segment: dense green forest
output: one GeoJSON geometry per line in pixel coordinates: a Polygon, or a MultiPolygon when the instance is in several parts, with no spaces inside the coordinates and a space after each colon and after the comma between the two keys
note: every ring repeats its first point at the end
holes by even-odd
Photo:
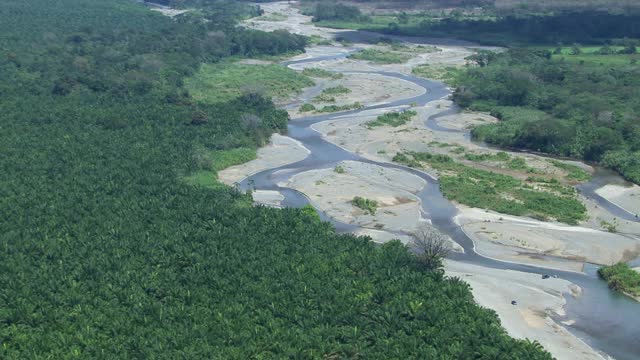
{"type": "Polygon", "coordinates": [[[251,207],[251,197],[224,186],[208,188],[189,185],[183,178],[203,168],[218,169],[221,163],[202,162],[201,151],[217,154],[247,156],[274,131],[285,131],[287,115],[261,94],[249,91],[223,103],[195,102],[182,83],[204,64],[233,56],[272,55],[303,49],[306,39],[286,33],[264,33],[235,28],[235,21],[245,12],[238,3],[219,2],[201,12],[170,19],[127,0],[4,0],[0,10],[0,93],[3,99],[0,117],[0,338],[0,359],[132,358],[244,359],[249,358],[421,358],[550,359],[537,343],[511,339],[500,326],[496,314],[476,305],[465,282],[444,277],[441,271],[426,271],[417,266],[414,258],[399,242],[377,247],[365,238],[338,235],[308,211],[251,207]]]}
{"type": "Polygon", "coordinates": [[[640,66],[636,64],[635,44],[617,48],[606,46],[594,50],[590,55],[581,55],[585,50],[574,45],[566,56],[562,48],[550,50],[514,49],[501,53],[482,53],[472,57],[480,66],[468,70],[457,78],[458,87],[453,99],[461,106],[492,113],[503,121],[496,124],[479,126],[472,132],[476,138],[505,147],[522,148],[597,162],[617,170],[629,180],[640,184],[640,104],[637,100],[640,95],[640,66]]]}

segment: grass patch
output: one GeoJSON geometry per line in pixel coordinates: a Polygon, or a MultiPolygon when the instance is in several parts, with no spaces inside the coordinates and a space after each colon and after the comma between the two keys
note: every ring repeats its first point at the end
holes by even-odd
{"type": "Polygon", "coordinates": [[[244,147],[226,150],[213,151],[211,156],[212,158],[212,168],[214,171],[218,171],[253,160],[257,158],[257,153],[256,149],[244,147]]]}
{"type": "Polygon", "coordinates": [[[411,59],[411,55],[395,52],[379,50],[375,49],[366,49],[351,55],[350,54],[349,58],[359,60],[363,60],[381,64],[388,64],[403,63],[411,59]]]}
{"type": "Polygon", "coordinates": [[[352,90],[341,85],[335,87],[331,87],[323,90],[322,93],[314,98],[314,101],[319,102],[335,102],[335,98],[334,96],[338,95],[347,94],[352,92],[352,90]]]}
{"type": "Polygon", "coordinates": [[[599,269],[598,273],[601,278],[607,281],[609,288],[614,289],[612,290],[623,292],[636,298],[640,297],[640,274],[625,263],[620,263],[610,266],[605,266],[599,269]]]}
{"type": "Polygon", "coordinates": [[[442,50],[435,46],[428,46],[422,45],[414,46],[410,46],[404,43],[399,42],[395,42],[390,45],[391,50],[401,52],[416,54],[423,54],[441,52],[442,50]]]}
{"type": "Polygon", "coordinates": [[[189,184],[213,189],[226,186],[217,181],[217,172],[226,168],[248,162],[257,158],[257,153],[256,149],[244,147],[234,149],[213,151],[207,151],[202,148],[197,149],[194,153],[194,160],[201,169],[183,178],[185,182],[189,184]]]}
{"type": "Polygon", "coordinates": [[[300,106],[299,110],[302,112],[306,112],[315,111],[316,109],[316,108],[313,104],[307,103],[306,103],[301,106],[300,106]]]}
{"type": "Polygon", "coordinates": [[[352,90],[341,85],[334,87],[332,87],[324,89],[322,93],[325,94],[332,95],[347,94],[352,92],[352,90]]]}
{"type": "Polygon", "coordinates": [[[352,205],[357,207],[363,210],[367,213],[373,215],[376,213],[378,204],[377,201],[356,196],[351,202],[352,205]]]}
{"type": "Polygon", "coordinates": [[[575,165],[569,164],[559,161],[555,160],[551,160],[551,162],[554,166],[567,172],[566,179],[573,180],[582,182],[587,181],[591,179],[591,174],[585,170],[575,165]]]}
{"type": "MultiPolygon", "coordinates": [[[[548,183],[534,184],[526,183],[510,176],[477,169],[454,162],[452,158],[447,155],[411,152],[397,154],[392,160],[411,167],[421,168],[424,162],[440,173],[440,189],[447,198],[469,206],[493,210],[502,213],[520,216],[530,216],[540,219],[553,219],[570,224],[576,224],[586,218],[586,208],[575,196],[575,189],[558,183],[548,183]]],[[[535,177],[529,179],[535,182],[535,177]]]]}
{"type": "Polygon", "coordinates": [[[309,38],[309,44],[312,45],[322,45],[329,46],[333,45],[333,42],[330,40],[317,35],[311,35],[309,38]]]}
{"type": "Polygon", "coordinates": [[[339,165],[334,168],[334,172],[340,174],[344,174],[345,172],[345,170],[343,166],[339,165]]]}
{"type": "Polygon", "coordinates": [[[574,47],[545,48],[553,52],[552,59],[557,60],[566,61],[588,65],[603,66],[619,66],[631,64],[634,60],[636,61],[640,60],[640,54],[624,54],[618,53],[625,47],[619,46],[579,46],[579,53],[574,53],[574,47]],[[606,48],[609,53],[602,53],[606,48]]]}
{"type": "Polygon", "coordinates": [[[377,117],[376,120],[370,121],[366,123],[367,127],[370,129],[381,126],[387,126],[397,127],[405,124],[417,115],[417,112],[410,110],[400,112],[393,112],[384,114],[377,117]]]}
{"type": "Polygon", "coordinates": [[[504,163],[504,167],[513,170],[524,170],[530,173],[537,173],[540,171],[535,169],[528,166],[525,159],[521,157],[513,157],[509,154],[505,152],[501,151],[494,154],[489,153],[477,154],[469,153],[465,153],[464,158],[469,161],[478,162],[491,161],[504,163]]]}
{"type": "Polygon", "coordinates": [[[305,87],[313,85],[313,81],[300,73],[288,68],[278,65],[253,65],[234,63],[220,63],[218,64],[203,64],[195,75],[185,80],[185,86],[189,91],[193,98],[200,102],[207,103],[222,103],[236,98],[248,89],[258,89],[265,92],[269,97],[282,98],[301,91],[305,87]]]}
{"type": "Polygon", "coordinates": [[[325,106],[321,108],[316,110],[317,113],[329,113],[334,112],[345,111],[361,109],[364,107],[361,103],[357,102],[355,102],[355,103],[343,105],[339,106],[340,105],[333,105],[325,106]]]}
{"type": "Polygon", "coordinates": [[[464,157],[467,160],[476,162],[489,161],[495,161],[506,162],[511,160],[511,156],[507,153],[502,151],[494,154],[490,153],[478,154],[466,153],[464,157]]]}
{"type": "Polygon", "coordinates": [[[327,78],[337,80],[337,79],[341,79],[345,76],[341,73],[333,72],[329,71],[319,68],[305,68],[302,72],[303,75],[310,77],[323,78],[327,78]]]}
{"type": "Polygon", "coordinates": [[[217,174],[215,171],[205,170],[200,170],[195,172],[190,175],[183,178],[186,183],[191,185],[203,187],[211,189],[219,189],[225,186],[217,180],[217,174]]]}
{"type": "Polygon", "coordinates": [[[444,82],[449,85],[454,86],[457,78],[463,70],[459,68],[448,66],[435,66],[428,64],[424,64],[417,66],[412,69],[412,74],[416,76],[428,79],[436,80],[444,82]]]}

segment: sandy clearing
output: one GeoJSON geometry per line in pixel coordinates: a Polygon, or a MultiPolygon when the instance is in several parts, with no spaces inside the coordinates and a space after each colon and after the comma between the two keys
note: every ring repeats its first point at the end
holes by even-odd
{"type": "Polygon", "coordinates": [[[444,116],[437,119],[437,123],[441,126],[449,129],[458,130],[467,130],[473,127],[480,125],[494,123],[498,120],[494,117],[486,114],[480,113],[467,112],[463,112],[458,114],[444,116]]]}
{"type": "Polygon", "coordinates": [[[415,194],[425,186],[426,182],[417,176],[398,170],[385,168],[375,165],[352,161],[343,161],[339,165],[343,172],[339,173],[333,168],[308,171],[295,175],[288,182],[278,185],[289,187],[305,193],[311,200],[314,206],[341,222],[358,225],[370,229],[411,232],[417,228],[421,220],[420,200],[415,194]],[[378,208],[375,214],[370,214],[352,205],[351,201],[356,196],[378,201],[378,208]]]}
{"type": "MultiPolygon", "coordinates": [[[[423,123],[427,116],[442,111],[434,107],[425,107],[423,108],[412,108],[419,113],[412,121],[404,125],[396,127],[383,126],[370,129],[366,126],[367,122],[374,120],[379,114],[389,112],[390,110],[373,112],[362,116],[336,119],[317,124],[312,127],[321,133],[328,141],[373,160],[390,162],[395,153],[405,150],[422,151],[427,151],[429,142],[440,138],[436,136],[434,132],[426,128],[423,123]]],[[[461,142],[464,138],[460,133],[458,138],[461,142]]]]}
{"type": "Polygon", "coordinates": [[[250,28],[264,31],[287,30],[293,33],[309,36],[317,36],[328,39],[332,38],[334,34],[342,31],[315,27],[311,22],[311,16],[302,15],[298,9],[291,7],[288,2],[284,2],[264,3],[257,4],[264,10],[264,19],[257,18],[249,19],[243,22],[244,26],[250,28]],[[268,21],[269,17],[275,14],[281,14],[287,16],[287,21],[268,21]]]}
{"type": "Polygon", "coordinates": [[[474,297],[479,305],[493,309],[498,315],[503,326],[511,336],[518,338],[526,338],[539,341],[556,359],[602,359],[604,358],[586,344],[571,334],[564,328],[555,322],[552,317],[564,315],[563,307],[567,303],[562,294],[580,294],[579,288],[567,281],[560,279],[542,279],[538,275],[506,270],[491,269],[453,261],[446,261],[445,266],[446,274],[450,276],[457,276],[471,285],[474,297]],[[510,304],[512,300],[518,301],[516,306],[510,304]]]}
{"type": "Polygon", "coordinates": [[[288,137],[278,134],[274,134],[271,138],[269,145],[259,149],[257,155],[257,159],[250,161],[246,163],[231,167],[218,172],[218,180],[228,185],[231,185],[242,180],[248,176],[264,170],[281,166],[302,160],[308,156],[309,151],[297,141],[288,137]]]}
{"type": "Polygon", "coordinates": [[[160,13],[166,16],[173,17],[183,14],[191,10],[186,9],[178,9],[159,7],[151,7],[150,10],[159,12],[160,13]]]}
{"type": "MultiPolygon", "coordinates": [[[[337,105],[339,106],[351,104],[358,102],[365,106],[396,101],[397,100],[419,96],[425,93],[424,88],[407,81],[377,74],[367,74],[345,73],[343,78],[334,80],[320,79],[316,79],[316,86],[307,89],[295,99],[300,103],[312,103],[318,110],[324,106],[337,105]],[[319,102],[313,101],[315,96],[320,95],[323,89],[338,86],[344,86],[352,91],[347,94],[334,95],[335,102],[319,102]]],[[[313,112],[300,113],[299,106],[289,109],[289,114],[292,119],[314,115],[313,112]]]]}
{"type": "Polygon", "coordinates": [[[613,224],[616,232],[619,233],[634,237],[640,241],[640,223],[619,219],[606,210],[598,206],[598,204],[592,199],[581,196],[580,198],[587,208],[587,212],[589,217],[587,221],[581,223],[581,226],[588,227],[595,229],[606,229],[606,224],[613,224]]]}
{"type": "Polygon", "coordinates": [[[462,228],[472,239],[478,253],[484,256],[512,262],[523,263],[563,270],[581,271],[585,262],[606,265],[634,259],[640,254],[640,241],[632,237],[593,229],[589,228],[542,222],[531,220],[470,208],[463,208],[455,219],[462,228]]]}
{"type": "Polygon", "coordinates": [[[601,196],[629,212],[635,214],[640,214],[640,186],[636,185],[629,187],[625,187],[618,185],[606,185],[596,190],[596,193],[601,196]]]}
{"type": "MultiPolygon", "coordinates": [[[[353,234],[364,236],[368,236],[371,237],[372,241],[379,244],[383,244],[393,240],[398,240],[402,243],[406,245],[411,245],[414,241],[412,236],[405,234],[392,233],[387,231],[382,230],[366,229],[360,229],[353,234]]],[[[451,247],[451,251],[460,253],[464,253],[464,249],[450,238],[448,238],[451,247]]],[[[430,226],[430,221],[422,219],[418,226],[430,226]]]]}
{"type": "Polygon", "coordinates": [[[372,241],[378,244],[383,244],[389,242],[393,240],[398,240],[402,243],[406,245],[410,244],[413,240],[412,236],[406,235],[393,233],[386,231],[382,230],[366,229],[360,229],[353,234],[361,236],[370,236],[372,241]]]}

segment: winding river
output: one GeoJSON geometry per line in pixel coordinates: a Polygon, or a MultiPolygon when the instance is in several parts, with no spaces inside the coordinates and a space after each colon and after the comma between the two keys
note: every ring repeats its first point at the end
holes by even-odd
{"type": "MultiPolygon", "coordinates": [[[[456,207],[442,195],[436,179],[421,171],[396,164],[369,160],[324,140],[321,134],[310,127],[315,124],[347,115],[354,115],[363,111],[413,105],[423,106],[432,101],[448,97],[451,91],[442,83],[397,73],[374,71],[370,73],[409,81],[425,89],[425,94],[380,105],[369,106],[363,109],[308,117],[290,122],[287,135],[301,143],[311,152],[308,157],[295,163],[259,172],[243,180],[239,185],[243,189],[275,190],[284,195],[283,206],[300,207],[310,203],[309,199],[302,193],[292,189],[278,186],[293,176],[306,171],[333,167],[342,161],[349,160],[372,164],[387,168],[400,169],[424,179],[428,184],[418,193],[424,215],[441,231],[447,234],[464,248],[464,252],[451,255],[452,260],[498,269],[505,269],[538,274],[554,274],[581,287],[584,294],[576,298],[567,295],[566,317],[575,321],[568,329],[595,348],[618,359],[638,359],[640,355],[640,305],[624,296],[614,293],[608,289],[605,282],[598,279],[595,266],[586,266],[585,273],[551,270],[539,267],[499,261],[482,256],[475,252],[473,242],[452,219],[457,213],[456,207]]],[[[583,194],[592,198],[602,207],[621,219],[638,222],[638,218],[599,196],[593,191],[608,181],[610,174],[595,176],[593,180],[577,187],[583,194]]],[[[427,119],[425,125],[435,131],[458,131],[438,126],[438,118],[459,111],[455,108],[446,110],[427,119]]],[[[353,232],[359,228],[355,225],[341,223],[320,212],[322,219],[333,223],[338,232],[353,232]]],[[[284,66],[318,61],[339,59],[348,56],[346,52],[338,55],[317,57],[283,63],[284,66]]]]}

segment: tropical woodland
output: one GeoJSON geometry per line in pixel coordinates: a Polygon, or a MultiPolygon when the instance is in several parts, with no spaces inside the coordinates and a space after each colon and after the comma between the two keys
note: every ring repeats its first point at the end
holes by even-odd
{"type": "Polygon", "coordinates": [[[189,78],[210,72],[232,57],[274,56],[303,50],[308,39],[285,32],[264,33],[236,27],[238,19],[260,14],[256,7],[237,2],[192,1],[203,9],[170,19],[129,0],[4,0],[0,9],[0,214],[0,359],[118,358],[123,359],[259,359],[310,358],[551,359],[538,343],[508,337],[494,312],[476,305],[466,282],[446,277],[437,269],[424,270],[404,245],[394,242],[377,248],[366,238],[338,234],[308,209],[273,209],[252,206],[251,196],[215,182],[215,172],[226,165],[245,161],[275,132],[286,132],[287,113],[276,108],[268,94],[255,89],[225,94],[222,102],[193,96],[189,78]],[[207,181],[192,181],[194,174],[211,174],[207,181]]]}

